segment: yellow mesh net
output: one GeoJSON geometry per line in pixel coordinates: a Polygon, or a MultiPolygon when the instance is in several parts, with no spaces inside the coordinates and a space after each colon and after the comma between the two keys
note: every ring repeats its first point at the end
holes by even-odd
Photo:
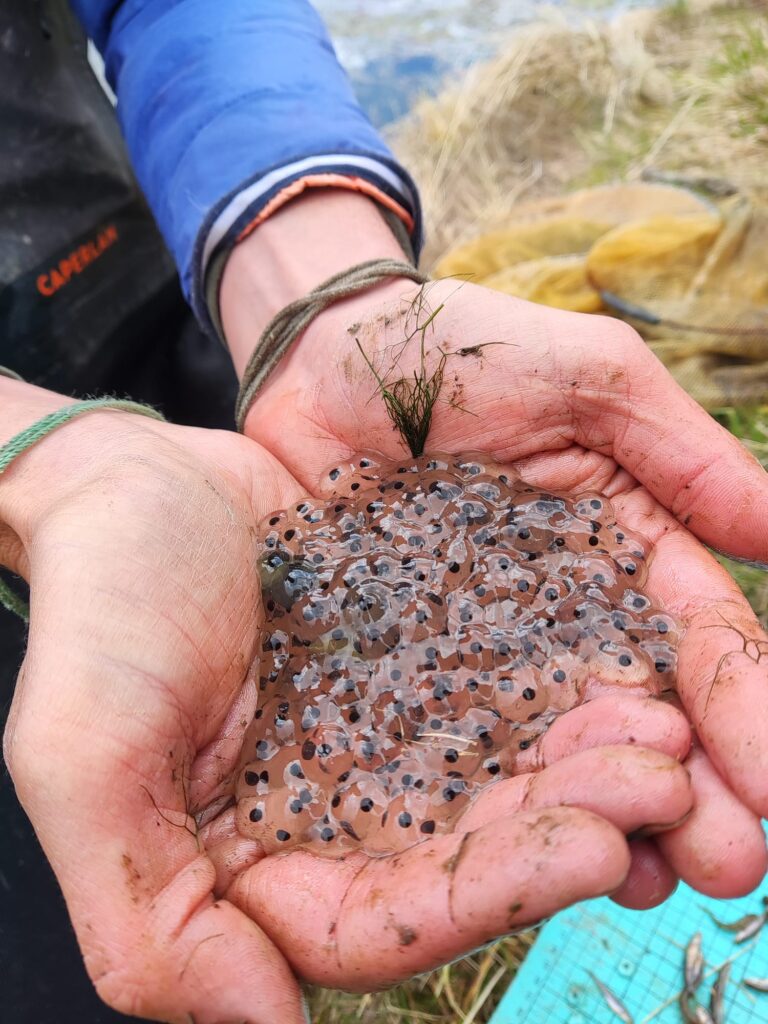
{"type": "Polygon", "coordinates": [[[466,276],[489,287],[541,304],[582,313],[608,313],[631,322],[684,388],[708,409],[731,404],[768,404],[768,209],[754,198],[737,193],[711,200],[689,188],[637,183],[596,188],[520,206],[506,226],[452,249],[436,266],[437,276],[466,276]]]}

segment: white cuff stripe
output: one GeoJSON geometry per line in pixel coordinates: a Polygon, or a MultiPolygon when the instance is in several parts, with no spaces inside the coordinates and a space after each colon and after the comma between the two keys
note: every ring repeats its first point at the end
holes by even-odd
{"type": "Polygon", "coordinates": [[[415,204],[411,188],[399,174],[384,163],[370,157],[344,154],[315,155],[275,169],[259,179],[236,195],[214,221],[204,245],[201,264],[201,280],[204,280],[209,261],[214,251],[245,210],[284,179],[334,166],[352,167],[375,174],[406,199],[412,209],[415,204]]]}

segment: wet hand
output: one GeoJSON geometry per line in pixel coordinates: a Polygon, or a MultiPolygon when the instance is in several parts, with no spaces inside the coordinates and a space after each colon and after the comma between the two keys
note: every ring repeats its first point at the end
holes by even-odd
{"type": "MultiPolygon", "coordinates": [[[[768,814],[768,716],[754,712],[765,705],[765,635],[735,584],[701,542],[739,557],[768,563],[768,477],[751,456],[678,387],[635,332],[618,321],[546,309],[467,284],[440,282],[429,287],[420,323],[445,302],[425,333],[427,378],[443,362],[444,382],[430,422],[429,447],[453,452],[481,451],[511,465],[534,486],[563,491],[597,490],[611,497],[619,519],[657,545],[646,587],[651,598],[687,624],[679,661],[679,697],[702,745],[688,763],[699,800],[689,822],[654,845],[637,846],[638,861],[658,874],[675,870],[699,890],[724,898],[748,891],[763,878],[767,854],[758,816],[768,814]]],[[[418,332],[403,343],[418,325],[413,316],[418,289],[400,281],[333,307],[316,320],[275,372],[250,412],[246,432],[269,448],[313,493],[323,489],[322,470],[350,453],[373,448],[395,458],[404,454],[403,443],[388,417],[367,361],[388,381],[422,373],[418,332]],[[291,416],[291,431],[284,429],[287,410],[291,416]]]]}
{"type": "Polygon", "coordinates": [[[121,1012],[182,1024],[233,1021],[289,1024],[305,1020],[295,972],[302,978],[358,990],[388,984],[467,952],[479,944],[573,902],[626,884],[632,870],[625,834],[649,825],[664,828],[691,810],[691,783],[678,761],[689,745],[687,725],[674,709],[642,702],[624,708],[640,748],[650,736],[664,752],[612,747],[612,710],[596,701],[587,709],[591,735],[603,737],[599,750],[583,746],[584,720],[568,732],[567,717],[551,733],[551,768],[499,785],[475,803],[454,834],[423,843],[400,856],[373,860],[357,855],[332,863],[302,851],[268,858],[258,844],[237,834],[230,794],[245,730],[253,717],[259,695],[251,666],[261,620],[254,526],[267,510],[295,501],[303,492],[269,455],[242,438],[163,425],[118,413],[97,413],[70,424],[34,447],[4,478],[2,495],[16,539],[14,566],[32,581],[30,640],[5,736],[5,761],[62,888],[90,974],[103,998],[121,1012]]]}
{"type": "MultiPolygon", "coordinates": [[[[691,779],[677,760],[688,747],[688,734],[683,718],[659,704],[652,712],[640,702],[624,710],[638,727],[640,740],[650,734],[669,752],[609,745],[589,749],[575,734],[557,740],[573,753],[538,772],[488,785],[460,819],[454,832],[430,838],[398,854],[373,858],[359,851],[335,861],[301,850],[265,857],[259,843],[238,837],[232,808],[200,834],[217,866],[219,887],[272,937],[299,976],[313,983],[355,991],[368,991],[388,986],[450,961],[511,931],[522,929],[577,901],[620,890],[639,895],[642,902],[656,902],[666,894],[669,871],[659,876],[654,865],[635,867],[625,836],[643,828],[670,828],[688,814],[692,805],[691,779]]],[[[610,710],[595,701],[580,719],[581,727],[610,710]]],[[[602,736],[612,730],[606,719],[602,736]]]]}
{"type": "Polygon", "coordinates": [[[32,449],[2,479],[2,494],[17,538],[15,565],[32,583],[29,642],[4,739],[5,760],[20,798],[61,885],[88,970],[102,998],[123,1013],[186,1024],[228,1021],[297,1024],[306,1020],[299,987],[284,956],[256,923],[216,891],[216,870],[199,835],[195,813],[204,807],[215,814],[223,782],[239,753],[252,686],[248,676],[258,629],[259,598],[254,529],[260,514],[299,493],[295,483],[268,455],[241,437],[174,427],[119,413],[92,413],[58,430],[32,449]]]}

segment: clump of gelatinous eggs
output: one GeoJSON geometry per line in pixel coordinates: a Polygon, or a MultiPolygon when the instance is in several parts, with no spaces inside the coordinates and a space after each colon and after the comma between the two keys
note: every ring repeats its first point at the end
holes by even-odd
{"type": "Polygon", "coordinates": [[[262,524],[260,572],[266,623],[260,645],[258,711],[246,734],[237,785],[238,828],[272,852],[302,845],[332,857],[357,848],[376,855],[395,851],[451,829],[481,788],[515,771],[515,761],[559,715],[588,699],[602,680],[656,694],[674,684],[676,622],[653,606],[643,590],[649,544],[617,525],[609,500],[597,494],[568,495],[543,492],[481,457],[433,456],[392,464],[367,455],[328,473],[336,492],[330,500],[307,500],[270,516],[262,524]]]}

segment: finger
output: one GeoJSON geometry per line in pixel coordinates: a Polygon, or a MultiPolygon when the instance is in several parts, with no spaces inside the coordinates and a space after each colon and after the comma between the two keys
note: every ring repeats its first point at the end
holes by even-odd
{"type": "Polygon", "coordinates": [[[258,703],[258,659],[256,659],[239,691],[234,694],[231,705],[215,736],[198,751],[189,773],[188,799],[190,812],[197,817],[199,825],[212,819],[220,808],[228,803],[231,797],[231,780],[239,761],[246,732],[254,716],[258,703]]]}
{"type": "Polygon", "coordinates": [[[522,810],[533,810],[561,806],[573,806],[588,810],[606,819],[626,834],[649,828],[668,827],[681,821],[692,809],[692,793],[688,773],[678,762],[656,751],[631,747],[613,746],[583,751],[555,763],[536,774],[523,775],[499,781],[484,788],[459,820],[458,829],[471,830],[522,810]]]}
{"type": "Polygon", "coordinates": [[[517,754],[515,760],[515,771],[536,771],[581,751],[617,744],[627,744],[656,750],[681,762],[687,755],[691,739],[690,729],[684,715],[674,707],[655,698],[630,695],[612,694],[596,698],[569,711],[557,719],[534,746],[517,754]]]}
{"type": "Polygon", "coordinates": [[[677,688],[695,729],[717,769],[746,804],[759,815],[768,816],[768,638],[734,581],[709,553],[686,531],[677,527],[657,538],[655,553],[650,562],[646,589],[653,599],[687,625],[678,649],[677,688]]]}
{"type": "Polygon", "coordinates": [[[22,684],[23,707],[14,710],[5,758],[20,797],[60,884],[89,973],[101,997],[120,1012],[161,1021],[212,1024],[225,1020],[270,1024],[276,1020],[299,1024],[305,1021],[301,995],[286,961],[258,926],[233,905],[214,899],[215,868],[200,847],[194,820],[187,812],[186,774],[192,759],[188,743],[179,736],[178,707],[164,699],[157,680],[145,679],[144,707],[136,708],[130,695],[120,713],[120,694],[130,694],[129,681],[100,662],[95,675],[87,652],[68,635],[66,644],[42,594],[38,599],[36,629],[32,636],[22,684]],[[53,680],[71,697],[54,717],[48,713],[53,680]]]}
{"type": "MultiPolygon", "coordinates": [[[[703,542],[736,556],[768,564],[768,474],[740,442],[723,428],[675,382],[670,374],[639,338],[637,343],[629,343],[625,401],[616,406],[616,423],[606,429],[613,434],[611,454],[667,508],[703,542]]],[[[589,417],[587,435],[595,448],[596,432],[607,428],[605,421],[589,417]]]]}
{"type": "Polygon", "coordinates": [[[695,799],[693,812],[678,829],[656,836],[656,842],[672,869],[684,876],[689,885],[714,898],[734,898],[746,895],[761,883],[768,867],[765,836],[759,818],[741,803],[720,777],[703,750],[698,748],[692,751],[686,763],[691,776],[695,799]]]}
{"type": "Polygon", "coordinates": [[[228,895],[269,932],[300,975],[315,983],[361,991],[387,986],[461,956],[503,934],[544,918],[574,902],[612,891],[622,883],[629,866],[629,852],[621,833],[607,822],[587,812],[567,807],[506,817],[473,832],[436,837],[395,857],[334,862],[300,852],[261,862],[237,880],[228,895]]]}
{"type": "Polygon", "coordinates": [[[206,856],[198,850],[190,821],[168,796],[158,792],[157,809],[131,773],[124,774],[125,792],[99,791],[108,809],[94,816],[92,805],[75,794],[90,789],[94,780],[61,770],[61,763],[45,761],[44,785],[50,790],[43,801],[30,796],[30,788],[43,781],[32,772],[14,769],[14,778],[21,778],[20,794],[61,886],[87,967],[101,998],[121,1013],[169,1022],[186,1021],[190,1016],[199,1024],[233,1020],[267,1024],[276,1021],[305,1022],[299,990],[283,957],[259,928],[232,904],[214,899],[215,870],[206,856]],[[53,815],[51,804],[66,808],[78,831],[50,824],[53,815]],[[53,788],[49,784],[53,774],[60,776],[53,788]]]}
{"type": "Polygon", "coordinates": [[[629,909],[640,910],[650,909],[663,903],[674,891],[678,883],[678,877],[653,840],[649,839],[641,839],[630,842],[631,864],[626,880],[610,897],[616,903],[629,909]]]}
{"type": "Polygon", "coordinates": [[[229,807],[211,821],[200,828],[200,839],[216,871],[215,895],[220,897],[225,895],[238,874],[249,868],[264,858],[266,854],[263,844],[257,840],[248,839],[240,834],[237,828],[236,819],[237,812],[236,807],[229,807]]]}
{"type": "MultiPolygon", "coordinates": [[[[768,563],[768,474],[746,448],[682,389],[634,331],[617,321],[547,310],[545,329],[558,356],[559,393],[567,397],[568,417],[548,442],[548,426],[559,406],[551,397],[547,406],[535,405],[537,437],[546,439],[533,446],[525,429],[519,429],[515,440],[504,448],[504,459],[520,460],[517,467],[525,479],[545,480],[551,473],[568,489],[613,489],[638,480],[657,501],[705,543],[735,556],[763,563],[768,563]],[[569,336],[576,342],[560,353],[561,338],[569,336]],[[613,461],[623,468],[618,475],[613,461]]],[[[532,328],[533,316],[521,303],[517,311],[521,330],[532,328]]],[[[524,410],[517,410],[521,428],[526,424],[524,410]]]]}

